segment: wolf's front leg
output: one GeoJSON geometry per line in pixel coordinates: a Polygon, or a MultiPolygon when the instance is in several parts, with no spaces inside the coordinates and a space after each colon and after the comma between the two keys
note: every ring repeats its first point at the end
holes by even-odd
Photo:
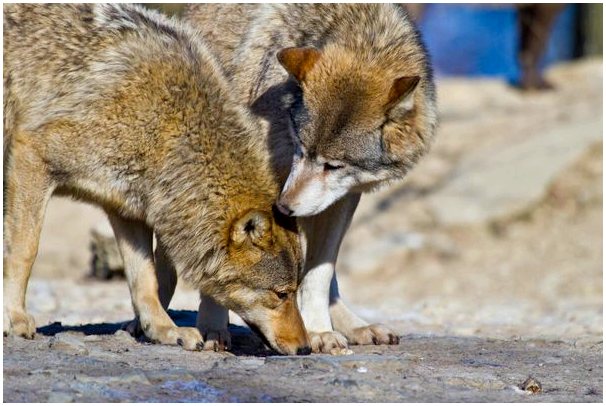
{"type": "Polygon", "coordinates": [[[158,283],[154,267],[154,262],[152,248],[152,230],[143,223],[138,221],[132,221],[107,213],[124,260],[125,270],[135,313],[140,322],[141,327],[146,336],[153,341],[163,344],[180,345],[189,350],[200,350],[203,346],[203,339],[196,328],[177,327],[168,315],[160,302],[158,291],[158,283]]]}
{"type": "Polygon", "coordinates": [[[211,297],[201,293],[200,298],[201,300],[198,313],[196,326],[202,334],[205,341],[204,346],[204,350],[225,351],[231,349],[231,337],[228,329],[229,321],[229,313],[228,309],[219,304],[211,297]]]}
{"type": "MultiPolygon", "coordinates": [[[[175,291],[177,283],[177,275],[176,270],[165,250],[161,242],[157,239],[157,246],[154,255],[156,276],[158,284],[158,291],[159,299],[164,309],[168,310],[170,302],[171,301],[175,291]]],[[[137,337],[144,334],[138,317],[136,317],[132,320],[121,327],[132,335],[137,337]]]]}
{"type": "Polygon", "coordinates": [[[331,206],[323,212],[315,216],[300,218],[299,221],[303,235],[306,241],[306,260],[303,278],[299,290],[299,305],[304,322],[309,335],[313,352],[319,352],[337,354],[347,353],[347,340],[340,332],[334,331],[329,310],[329,294],[331,283],[335,270],[336,260],[342,239],[349,225],[360,198],[360,194],[350,194],[331,206]]]}
{"type": "Polygon", "coordinates": [[[3,293],[4,297],[3,326],[4,335],[21,336],[27,338],[33,338],[36,329],[33,317],[26,312],[25,302],[28,282],[33,264],[36,257],[46,206],[53,192],[54,185],[46,170],[46,165],[26,142],[13,143],[11,154],[5,164],[4,183],[4,222],[3,293]]]}
{"type": "Polygon", "coordinates": [[[330,295],[330,316],[334,328],[346,336],[350,344],[359,345],[366,345],[373,344],[377,345],[384,344],[399,344],[399,336],[389,328],[382,324],[369,324],[351,311],[344,303],[339,294],[337,278],[335,273],[331,282],[330,295]]]}
{"type": "Polygon", "coordinates": [[[333,330],[328,309],[329,309],[329,296],[327,287],[330,287],[330,281],[334,272],[334,263],[326,263],[315,266],[308,270],[299,288],[298,295],[299,293],[298,301],[302,317],[310,339],[312,351],[318,353],[329,353],[334,355],[347,354],[347,340],[342,334],[333,330]]]}
{"type": "Polygon", "coordinates": [[[307,241],[306,272],[299,291],[301,312],[312,343],[312,349],[316,352],[335,352],[339,349],[347,348],[346,343],[357,345],[376,344],[397,344],[399,340],[398,335],[382,324],[369,324],[353,313],[344,303],[339,294],[335,265],[342,240],[348,228],[360,198],[360,194],[349,194],[322,213],[313,217],[300,219],[307,241]]]}
{"type": "MultiPolygon", "coordinates": [[[[212,298],[201,293],[200,296],[201,300],[197,317],[196,327],[202,335],[204,342],[203,350],[225,351],[231,349],[231,337],[228,329],[229,317],[229,313],[228,309],[218,304],[212,298]]],[[[159,298],[164,309],[168,309],[169,304],[174,294],[177,282],[177,272],[164,247],[160,241],[158,241],[155,253],[156,269],[156,273],[159,285],[159,298]]],[[[139,320],[135,320],[137,326],[139,320]]]]}

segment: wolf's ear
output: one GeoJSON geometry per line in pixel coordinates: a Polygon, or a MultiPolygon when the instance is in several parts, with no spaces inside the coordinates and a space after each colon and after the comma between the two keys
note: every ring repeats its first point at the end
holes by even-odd
{"type": "Polygon", "coordinates": [[[270,245],[272,240],[272,220],[269,213],[257,210],[251,210],[239,219],[234,222],[232,226],[230,237],[231,242],[237,247],[241,246],[248,242],[258,246],[265,247],[270,245]]]}
{"type": "Polygon", "coordinates": [[[420,76],[406,76],[395,79],[389,92],[387,106],[386,104],[387,113],[391,116],[395,115],[396,116],[400,115],[408,111],[412,110],[414,103],[414,98],[415,90],[420,80],[420,76]]]}
{"type": "Polygon", "coordinates": [[[315,48],[307,47],[302,47],[300,48],[294,47],[283,49],[277,53],[277,58],[284,68],[300,82],[304,81],[306,76],[321,56],[321,52],[315,48]]]}

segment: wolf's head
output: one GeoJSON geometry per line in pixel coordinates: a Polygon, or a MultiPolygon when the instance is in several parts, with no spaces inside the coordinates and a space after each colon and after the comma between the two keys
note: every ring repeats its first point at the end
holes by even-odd
{"type": "Polygon", "coordinates": [[[227,260],[231,271],[215,279],[214,297],[218,302],[239,314],[273,349],[284,354],[306,354],[310,352],[307,334],[297,306],[296,293],[299,283],[299,272],[302,265],[302,255],[295,221],[281,214],[276,210],[269,212],[257,210],[250,210],[234,218],[229,232],[227,248],[227,260]]]}
{"type": "Polygon", "coordinates": [[[328,45],[322,51],[312,48],[285,48],[276,55],[283,67],[298,81],[301,93],[292,106],[290,112],[296,150],[290,173],[278,200],[278,206],[283,213],[294,216],[307,216],[317,214],[350,191],[366,191],[389,180],[402,177],[424,151],[433,130],[423,117],[434,114],[426,105],[427,82],[423,64],[413,60],[410,66],[379,61],[335,45],[328,45]]]}

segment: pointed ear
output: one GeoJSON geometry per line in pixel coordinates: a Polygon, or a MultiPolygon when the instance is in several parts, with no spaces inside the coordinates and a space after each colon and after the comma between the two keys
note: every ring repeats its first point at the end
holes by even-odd
{"type": "Polygon", "coordinates": [[[420,80],[420,76],[406,76],[395,79],[389,92],[388,98],[388,102],[386,106],[389,114],[399,114],[412,110],[414,103],[414,92],[420,80]]]}
{"type": "Polygon", "coordinates": [[[270,245],[272,240],[272,221],[269,213],[252,209],[239,219],[234,222],[232,226],[230,237],[231,242],[236,246],[241,246],[248,242],[254,245],[265,247],[270,245]]]}
{"type": "Polygon", "coordinates": [[[283,49],[277,53],[277,58],[284,68],[300,82],[304,81],[306,76],[321,56],[321,52],[314,48],[306,48],[304,47],[300,48],[292,47],[283,49]]]}

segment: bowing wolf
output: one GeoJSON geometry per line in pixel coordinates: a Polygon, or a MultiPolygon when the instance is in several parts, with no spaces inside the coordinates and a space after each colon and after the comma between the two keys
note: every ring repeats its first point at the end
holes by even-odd
{"type": "MultiPolygon", "coordinates": [[[[218,303],[239,313],[275,350],[286,354],[309,353],[309,343],[297,305],[298,270],[303,260],[295,222],[272,208],[280,189],[273,177],[259,128],[249,119],[248,113],[235,102],[218,65],[198,36],[183,24],[134,5],[55,5],[13,4],[4,6],[4,116],[5,151],[4,276],[4,334],[32,337],[35,332],[34,320],[25,310],[25,295],[31,268],[37,253],[38,241],[47,202],[53,194],[67,195],[101,206],[108,215],[123,256],[134,309],[148,338],[166,344],[181,344],[187,349],[201,349],[203,339],[197,328],[177,327],[165,312],[166,294],[160,301],[154,265],[171,264],[185,280],[218,303]],[[157,236],[159,248],[155,262],[152,251],[152,231],[157,236]]],[[[175,280],[173,274],[162,277],[175,280]]]]}

